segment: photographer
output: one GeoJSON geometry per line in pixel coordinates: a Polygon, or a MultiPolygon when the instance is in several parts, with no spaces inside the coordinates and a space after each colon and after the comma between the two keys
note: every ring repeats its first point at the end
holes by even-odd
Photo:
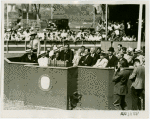
{"type": "Polygon", "coordinates": [[[125,101],[125,96],[128,92],[128,90],[127,83],[130,75],[130,71],[128,70],[123,69],[124,65],[125,67],[125,63],[123,60],[118,62],[118,66],[115,67],[115,72],[113,78],[112,82],[113,81],[115,83],[114,88],[114,102],[113,104],[116,110],[125,110],[125,108],[127,105],[125,101]]]}

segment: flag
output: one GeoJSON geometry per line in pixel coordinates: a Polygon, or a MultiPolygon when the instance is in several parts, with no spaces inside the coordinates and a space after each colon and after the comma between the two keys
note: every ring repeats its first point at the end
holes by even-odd
{"type": "Polygon", "coordinates": [[[7,12],[11,12],[12,10],[12,5],[7,5],[7,12]]]}
{"type": "Polygon", "coordinates": [[[95,4],[93,5],[95,8],[95,14],[99,14],[101,11],[101,6],[99,4],[95,4]]]}

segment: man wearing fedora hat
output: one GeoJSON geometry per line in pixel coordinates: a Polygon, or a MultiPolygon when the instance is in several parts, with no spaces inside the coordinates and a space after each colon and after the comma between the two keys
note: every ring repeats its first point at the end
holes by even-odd
{"type": "Polygon", "coordinates": [[[112,54],[114,54],[114,48],[112,47],[110,47],[108,51],[109,52],[107,57],[106,58],[108,61],[107,67],[115,67],[116,66],[118,62],[118,58],[112,54]]]}
{"type": "Polygon", "coordinates": [[[133,64],[132,60],[133,62],[133,54],[132,56],[133,49],[129,47],[127,50],[127,54],[125,56],[124,54],[124,58],[128,61],[129,66],[132,66],[133,64]]]}
{"type": "Polygon", "coordinates": [[[38,34],[35,32],[31,32],[30,37],[30,39],[29,48],[33,50],[33,52],[37,52],[37,55],[41,54],[40,53],[40,40],[37,38],[34,37],[38,34]]]}
{"type": "Polygon", "coordinates": [[[141,55],[142,51],[137,49],[135,50],[136,56],[135,60],[136,59],[139,59],[142,66],[143,62],[143,58],[144,60],[145,58],[142,54],[141,55]]]}

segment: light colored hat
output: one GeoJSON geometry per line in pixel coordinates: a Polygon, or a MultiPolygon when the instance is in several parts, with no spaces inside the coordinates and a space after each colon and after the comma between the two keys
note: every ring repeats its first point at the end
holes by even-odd
{"type": "Polygon", "coordinates": [[[19,22],[18,25],[21,25],[21,22],[19,22]]]}
{"type": "Polygon", "coordinates": [[[26,50],[27,54],[28,53],[34,52],[30,49],[26,50]]]}
{"type": "Polygon", "coordinates": [[[94,33],[97,34],[99,34],[99,32],[94,33]]]}
{"type": "Polygon", "coordinates": [[[54,50],[53,50],[49,52],[49,55],[50,57],[54,55],[54,50]]]}
{"type": "Polygon", "coordinates": [[[132,52],[133,50],[133,48],[129,47],[127,50],[127,52],[132,52]]]}
{"type": "Polygon", "coordinates": [[[34,30],[34,28],[32,26],[30,30],[34,30]]]}
{"type": "Polygon", "coordinates": [[[32,32],[31,31],[30,36],[34,35],[38,35],[37,34],[36,32],[32,32]]]}
{"type": "Polygon", "coordinates": [[[44,51],[40,51],[40,54],[47,53],[44,51]]]}
{"type": "Polygon", "coordinates": [[[7,32],[10,32],[11,30],[12,29],[7,29],[7,32]]]}
{"type": "Polygon", "coordinates": [[[76,50],[72,49],[70,50],[74,51],[76,50]]]}
{"type": "Polygon", "coordinates": [[[19,28],[18,31],[21,31],[23,29],[19,28]]]}
{"type": "Polygon", "coordinates": [[[58,48],[57,49],[56,45],[54,45],[53,50],[57,50],[58,48]]]}
{"type": "Polygon", "coordinates": [[[46,30],[47,29],[43,29],[44,33],[46,30]]]}
{"type": "Polygon", "coordinates": [[[50,48],[47,48],[48,51],[50,51],[50,48]]]}
{"type": "Polygon", "coordinates": [[[46,52],[45,51],[41,51],[39,56],[46,56],[46,52]]]}
{"type": "Polygon", "coordinates": [[[135,49],[135,53],[142,53],[142,51],[138,49],[135,49]]]}

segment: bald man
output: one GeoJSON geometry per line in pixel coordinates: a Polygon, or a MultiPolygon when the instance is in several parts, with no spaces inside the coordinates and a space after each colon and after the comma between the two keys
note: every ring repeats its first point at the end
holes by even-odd
{"type": "Polygon", "coordinates": [[[91,48],[90,51],[90,56],[92,57],[92,61],[91,66],[95,65],[100,56],[97,54],[95,48],[91,48]]]}

